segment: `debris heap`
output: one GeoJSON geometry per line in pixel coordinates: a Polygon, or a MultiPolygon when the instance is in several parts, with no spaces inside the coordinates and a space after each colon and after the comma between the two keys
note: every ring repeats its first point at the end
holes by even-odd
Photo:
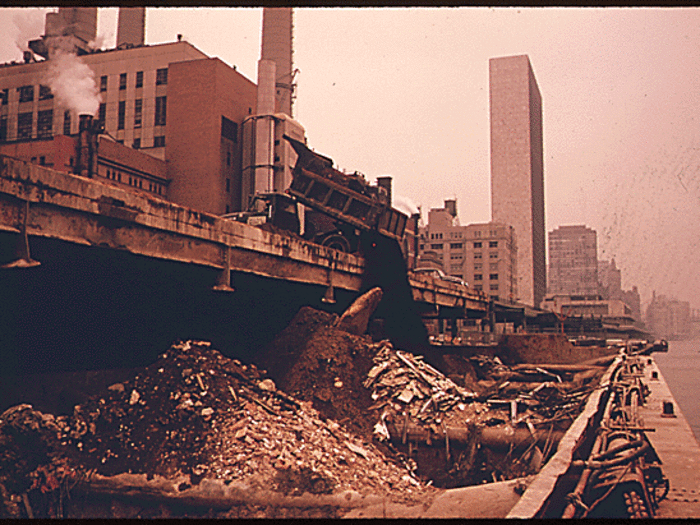
{"type": "Polygon", "coordinates": [[[395,349],[387,340],[378,344],[378,350],[374,359],[375,365],[368,373],[364,386],[372,390],[371,396],[375,403],[369,408],[382,413],[374,429],[380,440],[389,439],[390,435],[386,426],[387,420],[392,422],[401,421],[405,425],[410,421],[436,432],[442,432],[446,424],[468,424],[474,416],[484,408],[480,403],[473,403],[477,395],[459,386],[433,367],[423,361],[422,357],[395,349]]]}
{"type": "MultiPolygon", "coordinates": [[[[143,474],[145,484],[157,477],[179,481],[176,490],[185,494],[206,479],[226,484],[244,482],[249,486],[293,496],[303,494],[337,494],[345,491],[383,496],[396,500],[410,498],[426,491],[407,468],[389,461],[369,442],[349,433],[332,420],[322,420],[312,405],[284,393],[258,368],[224,356],[205,342],[187,342],[173,345],[159,360],[131,380],[112,385],[107,391],[76,407],[72,416],[55,416],[39,413],[26,404],[7,410],[0,418],[0,494],[5,504],[4,515],[14,517],[32,515],[37,516],[61,515],[57,502],[63,501],[62,491],[78,482],[89,485],[91,476],[103,478],[143,474]]],[[[290,516],[268,511],[264,516],[290,516]]],[[[239,510],[230,516],[247,516],[239,510]]]]}

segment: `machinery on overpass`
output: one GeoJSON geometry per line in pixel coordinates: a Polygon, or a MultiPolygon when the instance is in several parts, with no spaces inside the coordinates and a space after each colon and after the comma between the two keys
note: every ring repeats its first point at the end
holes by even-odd
{"type": "Polygon", "coordinates": [[[299,141],[284,134],[285,139],[291,144],[298,156],[293,172],[293,180],[286,194],[276,192],[256,195],[247,211],[229,215],[234,218],[252,225],[258,225],[268,222],[278,228],[298,233],[311,242],[349,253],[357,251],[359,247],[359,239],[362,232],[375,232],[387,238],[402,242],[408,219],[407,215],[392,207],[387,189],[379,185],[369,185],[360,173],[346,174],[333,168],[332,159],[316,153],[299,141]],[[302,204],[311,209],[299,213],[296,203],[302,204]]]}

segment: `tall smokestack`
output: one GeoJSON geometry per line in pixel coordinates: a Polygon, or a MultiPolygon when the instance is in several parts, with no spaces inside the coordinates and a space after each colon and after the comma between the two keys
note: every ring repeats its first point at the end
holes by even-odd
{"type": "Polygon", "coordinates": [[[261,59],[258,64],[257,114],[262,116],[255,121],[255,170],[254,189],[255,193],[265,193],[273,190],[274,169],[274,120],[271,115],[275,112],[275,87],[276,65],[274,61],[261,59]]]}
{"type": "Polygon", "coordinates": [[[89,178],[93,177],[96,172],[97,162],[97,129],[92,115],[88,114],[79,114],[79,137],[76,166],[77,174],[89,178]]]}
{"type": "Polygon", "coordinates": [[[292,8],[274,8],[264,7],[263,12],[263,25],[261,59],[274,61],[276,65],[276,96],[277,102],[275,112],[285,113],[292,118],[292,106],[294,90],[292,57],[293,49],[293,31],[292,8]]]}
{"type": "Polygon", "coordinates": [[[136,46],[145,44],[145,6],[143,7],[119,7],[117,38],[117,47],[123,44],[132,44],[136,46]]]}

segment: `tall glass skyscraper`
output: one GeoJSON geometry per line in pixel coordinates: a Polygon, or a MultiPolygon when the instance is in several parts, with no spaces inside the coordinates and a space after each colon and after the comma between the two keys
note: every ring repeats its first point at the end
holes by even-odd
{"type": "Polygon", "coordinates": [[[543,153],[542,100],[528,56],[522,55],[489,59],[490,85],[491,206],[492,220],[513,226],[518,240],[518,293],[520,302],[538,307],[546,292],[543,153]]]}

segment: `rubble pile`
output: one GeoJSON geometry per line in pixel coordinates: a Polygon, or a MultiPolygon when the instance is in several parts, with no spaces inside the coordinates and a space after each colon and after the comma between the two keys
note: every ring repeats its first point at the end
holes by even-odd
{"type": "Polygon", "coordinates": [[[371,396],[374,403],[370,408],[381,414],[375,427],[375,432],[380,440],[390,439],[387,423],[400,423],[404,425],[411,422],[430,429],[435,433],[442,433],[445,424],[467,425],[486,407],[475,402],[476,394],[459,386],[430,365],[423,361],[422,357],[393,348],[390,342],[384,341],[378,345],[378,350],[374,359],[375,365],[368,373],[364,386],[372,391],[371,396]]]}
{"type": "Polygon", "coordinates": [[[0,491],[6,517],[28,516],[31,508],[35,516],[57,515],[57,502],[62,501],[66,488],[93,475],[116,476],[124,473],[183,480],[178,489],[183,491],[205,480],[218,480],[225,484],[245,480],[248,484],[290,495],[339,493],[346,490],[398,499],[412,498],[426,489],[412,477],[410,470],[386,459],[370,442],[349,433],[333,420],[322,420],[312,405],[281,392],[262,370],[226,357],[210,347],[209,342],[188,342],[173,345],[158,361],[130,380],[113,385],[105,392],[76,407],[72,416],[54,416],[34,411],[28,404],[13,408],[0,415],[0,491]]]}

